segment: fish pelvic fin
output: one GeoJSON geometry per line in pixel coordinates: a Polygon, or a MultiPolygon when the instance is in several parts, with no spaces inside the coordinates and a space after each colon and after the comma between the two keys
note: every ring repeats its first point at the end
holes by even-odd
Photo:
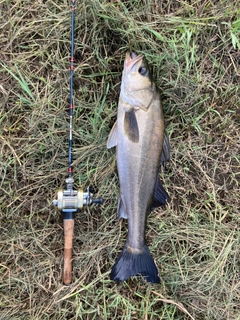
{"type": "Polygon", "coordinates": [[[107,143],[107,148],[109,149],[117,145],[117,121],[116,121],[113,126],[110,132],[107,143]]]}
{"type": "Polygon", "coordinates": [[[120,196],[118,200],[118,207],[117,211],[118,215],[118,219],[125,218],[123,219],[128,219],[128,217],[125,204],[124,203],[122,196],[120,196]]]}
{"type": "Polygon", "coordinates": [[[152,205],[152,209],[153,209],[160,206],[165,205],[169,199],[169,197],[167,193],[162,185],[161,181],[159,177],[160,176],[157,176],[154,191],[152,205]]]}
{"type": "Polygon", "coordinates": [[[160,164],[164,163],[165,161],[169,161],[170,159],[170,146],[169,139],[165,130],[164,129],[163,144],[161,154],[160,160],[160,164]]]}
{"type": "Polygon", "coordinates": [[[139,130],[135,112],[136,111],[132,108],[130,111],[126,112],[125,111],[124,122],[124,132],[128,139],[133,142],[136,143],[139,141],[139,130]]]}
{"type": "Polygon", "coordinates": [[[132,250],[127,247],[126,243],[122,251],[111,270],[110,279],[119,282],[124,281],[131,277],[131,276],[135,276],[140,275],[144,277],[147,282],[155,283],[159,283],[160,281],[158,274],[158,270],[153,259],[150,254],[148,247],[145,245],[140,253],[139,250],[136,253],[132,250]]]}

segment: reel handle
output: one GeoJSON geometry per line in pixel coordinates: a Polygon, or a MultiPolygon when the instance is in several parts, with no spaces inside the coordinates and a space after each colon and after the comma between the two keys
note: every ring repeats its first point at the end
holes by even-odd
{"type": "Polygon", "coordinates": [[[64,260],[63,279],[63,283],[66,285],[70,285],[70,284],[72,281],[72,250],[74,224],[74,219],[64,219],[64,260]]]}
{"type": "Polygon", "coordinates": [[[93,204],[103,204],[104,200],[101,198],[94,198],[96,199],[92,199],[91,202],[93,204]]]}

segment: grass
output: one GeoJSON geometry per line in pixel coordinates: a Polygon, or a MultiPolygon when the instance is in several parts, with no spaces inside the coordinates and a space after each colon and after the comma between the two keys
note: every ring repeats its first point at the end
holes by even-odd
{"type": "Polygon", "coordinates": [[[64,186],[67,173],[68,131],[70,7],[69,1],[14,1],[0,0],[1,13],[0,116],[0,161],[1,165],[0,198],[1,259],[0,264],[0,319],[57,319],[102,319],[143,320],[158,319],[233,320],[240,319],[239,200],[240,159],[239,155],[240,139],[239,51],[240,15],[238,2],[201,0],[191,1],[76,1],[74,106],[74,176],[76,187],[94,185],[98,187],[98,195],[105,199],[105,205],[88,207],[77,214],[75,221],[73,283],[68,287],[62,286],[63,250],[63,216],[51,204],[57,190],[64,186]],[[167,206],[156,210],[149,216],[146,235],[150,250],[157,263],[161,279],[160,285],[147,284],[140,279],[132,279],[120,284],[109,281],[110,270],[126,239],[127,223],[116,221],[116,211],[119,189],[114,150],[106,150],[107,137],[115,121],[123,61],[127,49],[146,55],[154,79],[161,91],[167,130],[171,145],[171,161],[160,173],[171,199],[167,206]]]}

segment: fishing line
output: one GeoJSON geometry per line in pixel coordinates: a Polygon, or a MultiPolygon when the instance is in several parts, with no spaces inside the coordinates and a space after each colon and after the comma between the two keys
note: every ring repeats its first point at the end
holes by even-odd
{"type": "Polygon", "coordinates": [[[72,144],[73,146],[72,137],[72,128],[73,108],[73,94],[74,66],[74,48],[75,44],[74,42],[74,38],[75,10],[75,2],[76,1],[72,0],[71,7],[71,47],[70,66],[70,95],[69,114],[69,141],[68,160],[68,177],[71,178],[72,176],[72,161],[73,163],[72,154],[72,144]]]}

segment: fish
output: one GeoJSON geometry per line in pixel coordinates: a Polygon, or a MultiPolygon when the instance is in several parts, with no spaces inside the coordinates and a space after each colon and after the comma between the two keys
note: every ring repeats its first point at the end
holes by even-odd
{"type": "Polygon", "coordinates": [[[110,132],[107,143],[107,148],[109,149],[116,146],[117,167],[120,187],[120,193],[117,211],[118,215],[118,219],[123,218],[128,220],[128,235],[123,249],[112,268],[110,275],[110,279],[118,282],[124,281],[133,276],[142,276],[148,282],[159,283],[160,279],[158,274],[158,270],[149,250],[145,240],[145,232],[147,217],[153,208],[166,204],[169,199],[169,197],[162,185],[158,173],[160,164],[170,159],[170,149],[169,140],[165,132],[164,117],[159,92],[155,84],[152,80],[144,55],[127,52],[124,62],[119,100],[118,104],[117,119],[110,132]]]}

